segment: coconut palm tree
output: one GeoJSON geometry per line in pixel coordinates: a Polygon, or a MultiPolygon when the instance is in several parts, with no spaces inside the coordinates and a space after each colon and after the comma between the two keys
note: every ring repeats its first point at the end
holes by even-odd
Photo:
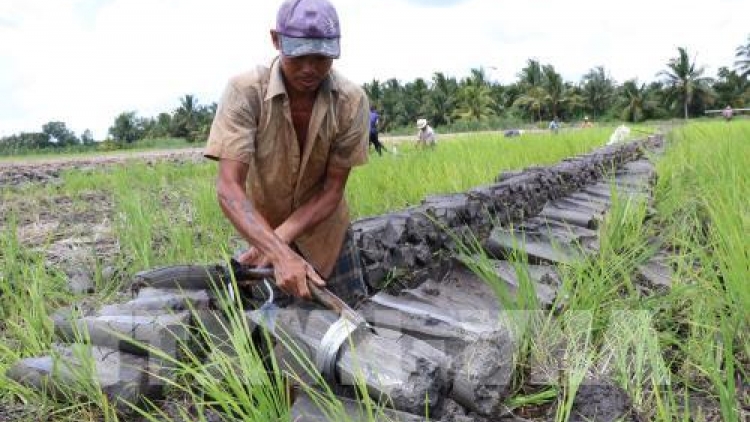
{"type": "Polygon", "coordinates": [[[669,88],[668,96],[673,104],[678,101],[682,104],[685,119],[689,118],[689,108],[695,98],[699,96],[704,98],[709,96],[711,79],[707,77],[702,76],[705,71],[705,67],[697,67],[695,60],[690,60],[687,50],[683,47],[678,47],[678,56],[671,59],[667,64],[668,69],[660,71],[657,75],[664,77],[669,88]]]}
{"type": "Polygon", "coordinates": [[[717,101],[720,106],[730,105],[736,108],[740,108],[750,103],[750,80],[746,77],[741,76],[735,70],[730,70],[726,67],[720,67],[717,73],[718,78],[713,87],[717,97],[717,101]]]}
{"type": "Polygon", "coordinates": [[[748,35],[747,43],[736,48],[736,56],[738,59],[735,64],[737,71],[741,76],[746,77],[750,74],[750,35],[748,35]]]}
{"type": "Polygon", "coordinates": [[[490,88],[486,85],[478,85],[470,83],[462,87],[459,92],[459,108],[456,114],[462,119],[475,120],[477,121],[482,120],[494,114],[494,101],[491,96],[490,88]]]}
{"type": "Polygon", "coordinates": [[[382,99],[383,93],[380,82],[377,79],[373,79],[372,82],[363,84],[363,88],[369,98],[370,104],[375,105],[376,108],[381,109],[382,105],[382,99]]]}
{"type": "Polygon", "coordinates": [[[621,91],[622,105],[623,103],[622,119],[633,122],[639,122],[645,117],[646,113],[653,108],[654,102],[648,99],[648,90],[645,83],[639,84],[636,78],[625,82],[622,87],[621,91]]]}
{"type": "Polygon", "coordinates": [[[548,96],[547,92],[541,87],[532,87],[514,101],[514,106],[520,107],[525,109],[531,114],[533,122],[535,114],[539,122],[542,120],[541,113],[548,96]]]}
{"type": "Polygon", "coordinates": [[[433,76],[431,89],[428,95],[428,106],[427,106],[429,121],[435,125],[446,124],[450,123],[455,112],[457,103],[458,85],[456,79],[452,77],[448,78],[441,72],[436,72],[433,76]]]}
{"type": "Polygon", "coordinates": [[[542,85],[543,81],[543,70],[538,60],[528,59],[527,66],[522,69],[517,75],[521,84],[527,87],[538,87],[542,85]]]}
{"type": "Polygon", "coordinates": [[[546,93],[546,103],[549,105],[550,117],[555,118],[560,116],[560,109],[566,99],[565,97],[566,92],[562,76],[556,72],[553,65],[545,65],[543,68],[543,86],[546,93]]]}
{"type": "Polygon", "coordinates": [[[582,86],[583,95],[586,100],[587,104],[589,110],[595,118],[605,113],[611,106],[613,102],[615,91],[615,83],[605,70],[604,66],[599,66],[590,69],[588,73],[584,75],[582,86]]]}

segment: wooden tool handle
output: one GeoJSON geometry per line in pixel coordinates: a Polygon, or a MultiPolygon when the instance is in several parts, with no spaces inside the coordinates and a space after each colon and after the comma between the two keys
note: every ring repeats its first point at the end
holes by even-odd
{"type": "Polygon", "coordinates": [[[313,298],[328,309],[333,311],[340,315],[341,315],[343,310],[349,307],[340,298],[336,296],[327,289],[319,287],[313,283],[308,279],[307,284],[313,298]]]}

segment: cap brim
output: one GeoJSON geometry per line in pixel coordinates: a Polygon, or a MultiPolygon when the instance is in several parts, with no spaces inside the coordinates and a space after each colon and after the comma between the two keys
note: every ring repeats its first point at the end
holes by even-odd
{"type": "Polygon", "coordinates": [[[280,34],[281,51],[284,56],[293,57],[315,54],[320,54],[332,58],[339,58],[340,54],[340,47],[339,38],[299,38],[291,37],[280,34]]]}

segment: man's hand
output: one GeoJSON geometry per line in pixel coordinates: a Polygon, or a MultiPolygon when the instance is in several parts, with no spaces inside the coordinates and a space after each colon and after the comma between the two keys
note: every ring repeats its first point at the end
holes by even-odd
{"type": "Polygon", "coordinates": [[[312,266],[300,256],[290,249],[289,254],[273,263],[276,281],[277,286],[283,291],[291,295],[307,299],[311,298],[310,290],[307,284],[308,280],[320,287],[325,287],[325,281],[320,277],[312,266]]]}
{"type": "Polygon", "coordinates": [[[237,260],[240,264],[247,266],[260,267],[266,267],[270,265],[270,260],[265,256],[255,247],[250,247],[249,249],[240,254],[237,260]]]}

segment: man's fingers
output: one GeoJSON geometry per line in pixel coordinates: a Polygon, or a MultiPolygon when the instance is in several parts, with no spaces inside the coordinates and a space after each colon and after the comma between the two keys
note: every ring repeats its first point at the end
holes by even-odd
{"type": "Polygon", "coordinates": [[[252,247],[241,254],[238,259],[239,262],[244,265],[257,265],[256,263],[261,256],[260,251],[254,247],[252,247]]]}
{"type": "Polygon", "coordinates": [[[306,279],[302,281],[302,282],[298,284],[299,291],[300,293],[300,297],[302,297],[306,299],[311,299],[311,295],[306,279]]]}
{"type": "Polygon", "coordinates": [[[324,287],[326,286],[326,282],[322,279],[312,267],[309,267],[307,272],[307,276],[309,280],[319,287],[324,287]]]}
{"type": "Polygon", "coordinates": [[[262,256],[260,256],[258,260],[257,258],[257,262],[256,266],[261,267],[266,267],[270,266],[271,262],[269,258],[264,255],[262,256]]]}

